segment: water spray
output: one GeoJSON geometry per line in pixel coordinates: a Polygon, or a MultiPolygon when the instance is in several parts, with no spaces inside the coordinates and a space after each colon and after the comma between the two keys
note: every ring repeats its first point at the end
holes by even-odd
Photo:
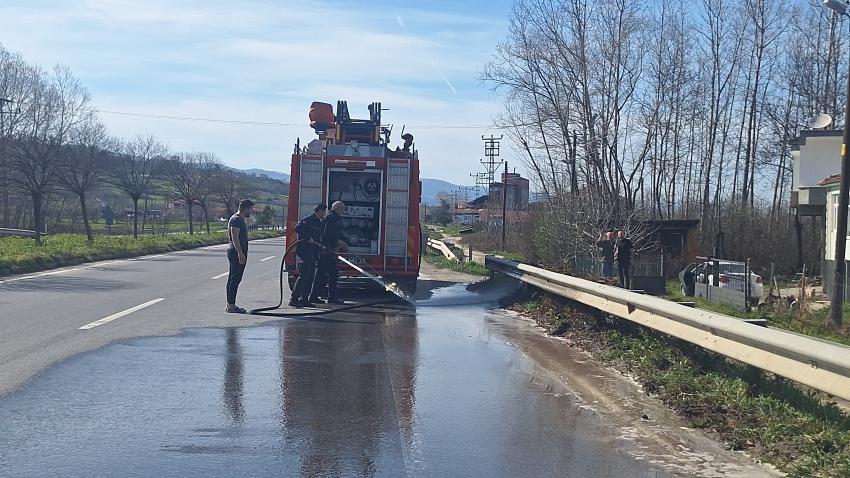
{"type": "MultiPolygon", "coordinates": [[[[280,294],[279,301],[277,305],[271,307],[259,308],[250,310],[249,313],[253,315],[257,315],[287,317],[310,316],[322,315],[393,302],[395,299],[387,299],[358,304],[348,305],[331,309],[303,312],[269,312],[281,308],[284,300],[284,286],[285,260],[289,253],[296,245],[305,240],[298,240],[286,248],[281,261],[279,278],[280,294]]],[[[413,299],[395,283],[387,283],[378,276],[367,272],[350,261],[321,244],[317,244],[320,249],[334,255],[336,259],[346,264],[364,276],[382,286],[384,290],[393,294],[400,298],[410,305],[414,305],[413,299]]]]}

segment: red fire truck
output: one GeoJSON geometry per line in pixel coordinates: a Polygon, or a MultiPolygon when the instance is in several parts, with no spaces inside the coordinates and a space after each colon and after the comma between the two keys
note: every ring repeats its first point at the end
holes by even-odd
{"type": "MultiPolygon", "coordinates": [[[[404,148],[389,149],[391,129],[381,125],[381,103],[372,103],[369,107],[369,119],[351,119],[346,101],[338,101],[335,115],[330,104],[313,102],[310,112],[311,126],[319,136],[304,146],[297,142],[292,157],[286,240],[288,247],[298,239],[294,227],[300,219],[312,213],[315,206],[321,202],[329,206],[336,201],[343,201],[347,206],[347,214],[342,218],[343,234],[350,248],[341,255],[370,273],[380,276],[387,282],[393,281],[409,292],[415,289],[420,266],[421,234],[419,219],[420,189],[418,153],[412,146],[412,135],[404,135],[404,148]]],[[[298,274],[295,253],[285,259],[291,289],[298,274]]],[[[362,276],[341,261],[338,266],[341,278],[362,276]]]]}

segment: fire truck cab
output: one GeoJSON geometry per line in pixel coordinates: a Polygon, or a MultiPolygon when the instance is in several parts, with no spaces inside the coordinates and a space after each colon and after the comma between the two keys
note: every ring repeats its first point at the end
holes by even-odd
{"type": "MultiPolygon", "coordinates": [[[[336,201],[343,201],[348,209],[342,220],[344,239],[350,247],[341,255],[368,272],[394,282],[411,293],[415,289],[420,267],[421,235],[419,220],[420,189],[418,153],[407,140],[404,149],[390,150],[388,146],[391,129],[381,125],[381,103],[372,103],[369,107],[369,119],[351,119],[346,101],[338,101],[335,115],[330,104],[313,102],[310,112],[311,126],[319,136],[303,147],[297,142],[292,156],[286,242],[287,248],[298,239],[294,227],[301,218],[313,213],[314,207],[321,202],[329,206],[336,201]]],[[[298,259],[295,254],[289,254],[285,261],[291,289],[298,274],[296,267],[298,259]]],[[[341,261],[338,265],[341,278],[362,276],[341,261]]]]}

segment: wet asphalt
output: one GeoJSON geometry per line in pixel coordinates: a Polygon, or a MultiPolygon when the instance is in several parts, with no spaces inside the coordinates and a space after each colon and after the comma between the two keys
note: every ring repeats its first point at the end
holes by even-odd
{"type": "MultiPolygon", "coordinates": [[[[505,282],[470,286],[455,283],[471,277],[424,267],[415,309],[398,302],[343,313],[286,318],[228,315],[217,311],[218,275],[221,251],[209,250],[89,268],[60,274],[0,283],[0,305],[18,315],[1,317],[0,365],[0,477],[57,476],[491,476],[646,477],[669,476],[758,476],[766,471],[685,427],[628,381],[589,363],[584,355],[540,333],[531,323],[497,310],[496,300],[511,290],[505,282]],[[113,311],[159,295],[167,300],[87,331],[78,327],[113,311]],[[110,283],[101,290],[85,291],[79,284],[110,283]],[[648,413],[655,422],[643,423],[639,416],[648,413]],[[185,279],[187,273],[199,277],[195,284],[185,279]]],[[[278,249],[278,240],[255,244],[241,302],[261,307],[275,303],[277,260],[260,261],[278,249]]],[[[381,291],[346,288],[347,299],[361,302],[387,298],[381,291]]]]}
{"type": "MultiPolygon", "coordinates": [[[[414,312],[396,306],[330,317],[287,319],[266,326],[194,329],[179,335],[125,340],[60,362],[0,401],[0,476],[577,476],[666,476],[616,449],[598,435],[598,424],[574,414],[571,394],[534,382],[522,369],[523,355],[489,327],[484,304],[437,306],[439,294],[414,312]]],[[[469,294],[456,287],[442,295],[457,302],[456,294],[469,294]]]]}

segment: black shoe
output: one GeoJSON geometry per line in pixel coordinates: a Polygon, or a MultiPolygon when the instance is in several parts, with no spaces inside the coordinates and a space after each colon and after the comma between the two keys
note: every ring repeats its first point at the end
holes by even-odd
{"type": "Polygon", "coordinates": [[[341,300],[334,298],[332,299],[328,299],[327,302],[329,304],[344,304],[345,302],[341,300]]]}
{"type": "Polygon", "coordinates": [[[291,300],[288,305],[291,307],[298,308],[304,307],[305,305],[304,303],[299,300],[291,300]]]}
{"type": "Polygon", "coordinates": [[[312,297],[308,298],[308,303],[315,304],[323,304],[326,302],[325,301],[317,297],[312,297]]]}

